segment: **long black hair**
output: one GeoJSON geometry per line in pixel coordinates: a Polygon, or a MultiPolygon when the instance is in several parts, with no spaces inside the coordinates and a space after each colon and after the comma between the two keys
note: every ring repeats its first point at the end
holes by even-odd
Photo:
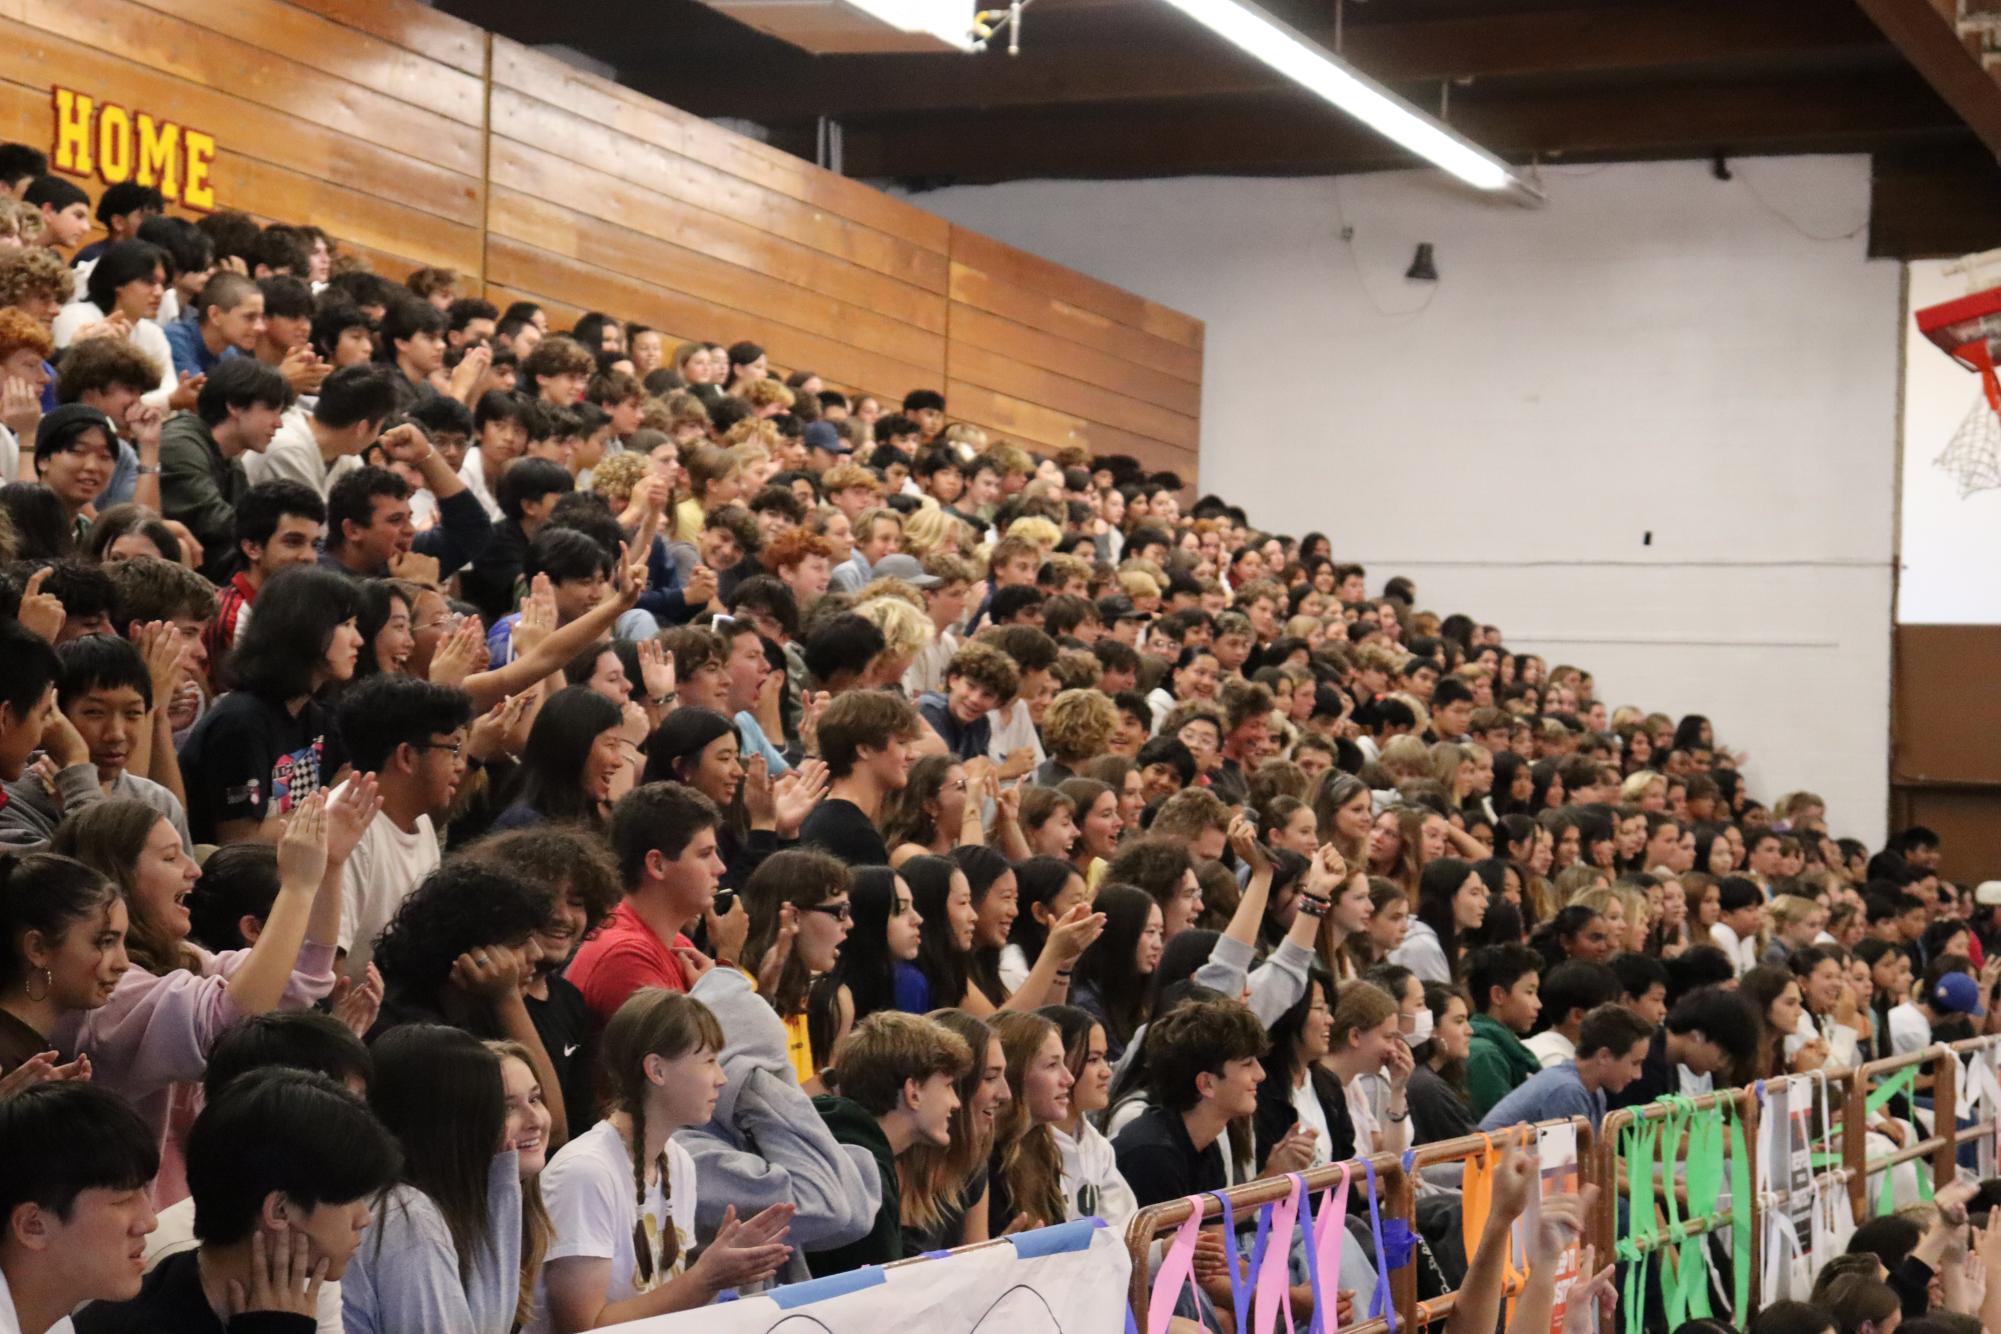
{"type": "Polygon", "coordinates": [[[544,704],[530,730],[512,792],[512,804],[526,805],[553,820],[578,822],[595,827],[603,824],[597,801],[586,792],[581,781],[583,768],[599,735],[620,725],[624,714],[619,706],[585,686],[570,686],[556,692],[544,704]]]}
{"type": "Polygon", "coordinates": [[[1031,909],[1038,904],[1048,911],[1072,878],[1082,878],[1074,865],[1066,859],[1052,856],[1035,856],[1016,866],[1019,910],[1010,929],[1009,942],[1020,947],[1028,965],[1032,968],[1038,959],[1048,934],[1047,926],[1035,919],[1031,909]]]}
{"type": "Polygon", "coordinates": [[[1101,886],[1093,902],[1093,909],[1106,915],[1105,929],[1076,961],[1074,995],[1087,989],[1094,994],[1103,1013],[1108,1041],[1113,1049],[1122,1050],[1147,1019],[1154,980],[1139,972],[1136,958],[1138,945],[1151,914],[1158,906],[1151,895],[1133,885],[1111,884],[1101,886]]]}
{"type": "Polygon", "coordinates": [[[1421,873],[1416,916],[1432,928],[1436,934],[1448,966],[1456,971],[1460,949],[1453,900],[1473,871],[1472,864],[1459,858],[1442,857],[1428,864],[1421,873]]]}
{"type": "MultiPolygon", "coordinates": [[[[403,1181],[423,1193],[443,1215],[453,1240],[461,1282],[469,1279],[477,1262],[495,1246],[487,1207],[489,1171],[505,1129],[504,1089],[500,1058],[476,1037],[458,1028],[427,1024],[396,1027],[383,1035],[371,1048],[376,1070],[367,1096],[371,1108],[403,1150],[403,1181]]],[[[378,1254],[387,1228],[377,1226],[375,1242],[378,1254]]]]}
{"type": "Polygon", "coordinates": [[[311,566],[292,566],[273,574],[259,592],[255,615],[240,631],[224,672],[232,686],[284,701],[313,693],[315,673],[322,667],[336,628],[358,616],[360,604],[355,581],[341,574],[311,566]]]}
{"type": "Polygon", "coordinates": [[[899,871],[911,889],[915,904],[923,922],[916,965],[929,983],[932,1004],[937,1007],[956,1007],[966,996],[969,983],[970,952],[959,949],[953,937],[948,909],[953,873],[965,874],[951,858],[923,854],[905,861],[899,871]]]}
{"type": "MultiPolygon", "coordinates": [[[[962,845],[953,849],[949,857],[966,874],[976,909],[994,885],[1014,868],[1001,853],[982,845],[962,845]]],[[[997,1007],[1005,1003],[1009,993],[999,977],[999,947],[981,945],[977,939],[968,962],[968,976],[990,1003],[997,1007]]]]}
{"type": "Polygon", "coordinates": [[[848,988],[855,1023],[878,1011],[893,1008],[895,959],[889,954],[886,937],[887,924],[896,913],[898,871],[882,866],[853,867],[849,896],[852,927],[828,976],[834,985],[848,988]]]}
{"type": "Polygon", "coordinates": [[[375,642],[393,615],[396,604],[400,602],[408,612],[414,613],[411,595],[388,580],[366,580],[357,584],[356,622],[363,641],[357,660],[352,680],[356,682],[381,672],[375,642]]]}
{"type": "Polygon", "coordinates": [[[141,240],[126,240],[111,245],[102,252],[86,281],[85,296],[108,319],[116,310],[118,289],[132,281],[152,278],[157,270],[164,284],[171,281],[175,272],[173,262],[160,247],[141,240]]]}

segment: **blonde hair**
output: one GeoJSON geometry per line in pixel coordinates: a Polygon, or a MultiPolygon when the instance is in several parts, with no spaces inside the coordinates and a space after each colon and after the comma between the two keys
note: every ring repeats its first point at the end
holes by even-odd
{"type": "Polygon", "coordinates": [[[1790,894],[1781,894],[1774,897],[1769,906],[1773,922],[1778,925],[1794,925],[1804,921],[1821,906],[1816,900],[1802,896],[1790,894]]]}
{"type": "Polygon", "coordinates": [[[1119,712],[1111,698],[1097,689],[1065,689],[1046,706],[1041,735],[1051,755],[1059,759],[1086,760],[1103,752],[1119,728],[1119,712]]]}
{"type": "Polygon", "coordinates": [[[797,401],[796,394],[779,380],[766,378],[751,382],[742,389],[739,396],[753,407],[777,405],[789,410],[797,401]]]}
{"type": "Polygon", "coordinates": [[[926,507],[907,517],[904,526],[904,552],[920,559],[940,551],[948,545],[962,551],[970,545],[971,535],[969,527],[961,520],[938,507],[926,507]]]}
{"type": "Polygon", "coordinates": [[[1045,554],[1056,546],[1062,537],[1061,529],[1051,520],[1034,515],[1028,515],[1017,519],[1009,525],[1005,536],[1023,538],[1033,543],[1045,554]]]}
{"type": "MultiPolygon", "coordinates": [[[[774,451],[782,441],[777,429],[768,419],[756,418],[744,418],[732,425],[723,437],[724,443],[730,446],[750,444],[761,445],[774,451]]],[[[773,382],[765,380],[753,382],[752,387],[773,382]]]]}
{"type": "Polygon", "coordinates": [[[1161,597],[1161,583],[1152,575],[1140,570],[1126,570],[1119,573],[1117,578],[1121,591],[1136,602],[1142,599],[1161,597]]]}
{"type": "Polygon", "coordinates": [[[625,452],[605,458],[591,471],[590,490],[603,497],[616,508],[628,501],[636,484],[652,470],[648,454],[625,452]]]}
{"type": "Polygon", "coordinates": [[[1066,1213],[1062,1184],[1062,1159],[1049,1126],[1035,1122],[1028,1108],[1025,1095],[1026,1070],[1052,1034],[1061,1035],[1055,1023],[1040,1014],[1002,1010],[991,1018],[990,1027],[1001,1039],[1012,1100],[1000,1110],[995,1129],[995,1146],[1001,1172],[1018,1211],[1026,1213],[1034,1224],[1046,1226],[1065,1221],[1066,1213]]]}
{"type": "Polygon", "coordinates": [[[1636,771],[1623,781],[1620,790],[1620,798],[1623,803],[1637,803],[1645,797],[1648,787],[1656,781],[1666,783],[1663,775],[1650,769],[1636,771]]]}
{"type": "Polygon", "coordinates": [[[935,637],[935,629],[927,613],[898,596],[875,596],[854,606],[853,611],[881,631],[885,641],[885,652],[894,657],[913,657],[929,646],[935,637]]]}

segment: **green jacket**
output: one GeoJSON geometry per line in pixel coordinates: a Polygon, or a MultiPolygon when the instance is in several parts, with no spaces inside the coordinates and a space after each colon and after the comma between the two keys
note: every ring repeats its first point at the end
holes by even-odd
{"type": "Polygon", "coordinates": [[[825,1095],[813,1098],[814,1107],[838,1143],[864,1146],[874,1155],[882,1182],[881,1205],[869,1235],[832,1250],[808,1252],[805,1259],[812,1275],[817,1278],[902,1259],[904,1255],[901,1219],[901,1194],[895,1154],[875,1117],[851,1099],[825,1095]]]}
{"type": "Polygon", "coordinates": [[[160,450],[162,512],[186,525],[205,549],[204,575],[219,583],[225,581],[233,567],[235,507],[249,486],[241,461],[225,459],[212,433],[197,413],[187,412],[174,415],[162,428],[160,450]]]}
{"type": "Polygon", "coordinates": [[[1467,1062],[1466,1081],[1468,1099],[1475,1121],[1482,1117],[1500,1100],[1541,1068],[1540,1062],[1513,1031],[1497,1020],[1485,1014],[1475,1014],[1471,1021],[1473,1033],[1467,1062]]]}

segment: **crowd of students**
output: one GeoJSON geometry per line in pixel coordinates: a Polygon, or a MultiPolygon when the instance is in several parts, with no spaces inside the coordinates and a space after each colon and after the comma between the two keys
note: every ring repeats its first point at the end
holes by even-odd
{"type": "MultiPolygon", "coordinates": [[[[18,144],[0,148],[0,949],[0,1329],[163,1330],[588,1330],[1082,1216],[1122,1227],[1143,1205],[1375,1152],[1866,1059],[1996,1027],[2001,897],[1941,880],[1934,834],[1911,828],[1876,850],[1835,836],[1811,792],[1758,801],[1706,720],[1607,706],[1588,671],[1508,648],[1498,627],[1424,611],[1409,578],[1372,584],[1326,535],[1261,532],[1240,509],[1121,456],[1032,452],[951,419],[943,395],[920,387],[895,402],[772,371],[760,346],[689,343],[598,313],[559,333],[532,302],[498,310],[448,271],[377,277],[315,227],[164,217],[158,194],[128,183],[91,200],[18,144]]],[[[1914,1321],[1984,1313],[1966,1256],[2001,1262],[1993,1228],[1968,1249],[1964,1200],[1943,1193],[1902,1251],[1836,1275],[1843,1294],[1774,1334],[1892,1334],[1879,1287],[1914,1321]]],[[[1463,1244],[1455,1192],[1420,1199],[1424,1284],[1461,1292],[1459,1328],[1494,1327],[1502,1273],[1463,1244]]],[[[1228,1330],[1236,1238],[1205,1237],[1184,1320],[1228,1330]]],[[[1511,1158],[1490,1220],[1521,1214],[1529,1167],[1511,1158]]],[[[1351,1246],[1337,1288],[1343,1308],[1377,1275],[1351,1246]]],[[[1578,1216],[1545,1204],[1537,1246],[1569,1244],[1578,1216]]],[[[1888,1107],[1872,1130],[1892,1142],[1915,1132],[1888,1107]]],[[[1588,1317],[1609,1278],[1570,1297],[1588,1317]]]]}

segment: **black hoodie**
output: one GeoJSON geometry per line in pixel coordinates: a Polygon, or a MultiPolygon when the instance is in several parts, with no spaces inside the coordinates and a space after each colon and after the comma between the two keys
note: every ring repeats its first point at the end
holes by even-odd
{"type": "Polygon", "coordinates": [[[877,1119],[856,1102],[839,1096],[815,1096],[812,1104],[838,1143],[859,1145],[873,1153],[882,1181],[882,1205],[867,1236],[832,1250],[809,1252],[806,1257],[809,1270],[815,1278],[847,1272],[871,1264],[883,1264],[904,1258],[900,1205],[900,1185],[895,1154],[877,1119]]]}

